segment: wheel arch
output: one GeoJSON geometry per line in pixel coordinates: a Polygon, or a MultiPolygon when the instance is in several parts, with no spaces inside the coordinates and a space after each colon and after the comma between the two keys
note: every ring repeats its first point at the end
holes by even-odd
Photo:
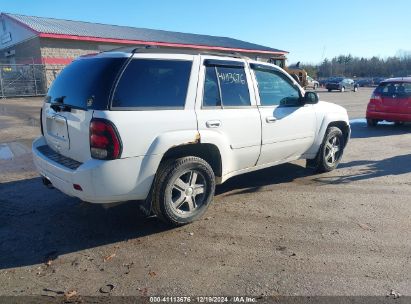
{"type": "Polygon", "coordinates": [[[161,163],[169,159],[174,159],[189,156],[195,156],[203,159],[210,165],[213,170],[217,180],[222,177],[222,160],[220,151],[216,145],[208,143],[190,143],[188,144],[183,144],[172,147],[165,152],[160,162],[161,163]]]}
{"type": "Polygon", "coordinates": [[[328,124],[326,129],[330,128],[331,127],[336,127],[340,129],[343,133],[344,137],[344,147],[346,146],[350,137],[351,130],[349,125],[346,121],[340,120],[336,121],[333,121],[328,124]]]}
{"type": "Polygon", "coordinates": [[[344,137],[344,147],[346,146],[349,140],[351,133],[350,125],[347,120],[338,113],[331,113],[324,116],[321,123],[318,127],[315,140],[313,144],[310,148],[304,155],[305,158],[310,159],[316,157],[322,143],[324,137],[328,128],[333,126],[337,127],[342,130],[344,137]]]}

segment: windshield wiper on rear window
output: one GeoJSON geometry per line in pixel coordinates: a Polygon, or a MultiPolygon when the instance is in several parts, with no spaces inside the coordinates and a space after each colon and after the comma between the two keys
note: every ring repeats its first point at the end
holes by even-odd
{"type": "Polygon", "coordinates": [[[64,99],[67,97],[65,96],[59,96],[61,97],[57,97],[54,99],[54,103],[53,101],[50,106],[54,111],[59,112],[71,112],[72,109],[77,109],[84,110],[84,108],[67,104],[64,104],[64,99]]]}

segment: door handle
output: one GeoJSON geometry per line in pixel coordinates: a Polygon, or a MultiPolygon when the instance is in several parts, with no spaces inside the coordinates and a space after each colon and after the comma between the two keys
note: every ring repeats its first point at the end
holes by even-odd
{"type": "Polygon", "coordinates": [[[217,120],[211,120],[206,122],[206,126],[209,128],[217,128],[221,126],[221,121],[217,120]]]}
{"type": "Polygon", "coordinates": [[[276,122],[277,119],[275,117],[271,116],[270,117],[266,117],[266,121],[267,123],[271,123],[276,122]]]}

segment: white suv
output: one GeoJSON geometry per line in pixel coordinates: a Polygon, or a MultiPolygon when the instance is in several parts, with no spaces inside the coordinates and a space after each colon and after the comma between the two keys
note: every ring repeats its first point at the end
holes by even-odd
{"type": "Polygon", "coordinates": [[[173,225],[189,223],[201,216],[212,202],[215,186],[236,175],[303,158],[307,160],[307,165],[321,172],[333,170],[339,162],[350,135],[350,127],[346,110],[340,106],[319,101],[315,92],[306,92],[283,70],[277,66],[233,55],[147,50],[125,50],[81,57],[65,68],[56,79],[49,91],[41,111],[42,135],[33,142],[34,161],[44,183],[87,202],[100,203],[139,200],[160,218],[173,225]]]}

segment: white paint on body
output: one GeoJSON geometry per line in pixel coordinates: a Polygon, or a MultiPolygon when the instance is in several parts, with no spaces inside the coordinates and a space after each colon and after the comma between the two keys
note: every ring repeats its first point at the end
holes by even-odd
{"type": "Polygon", "coordinates": [[[13,159],[14,156],[11,150],[8,146],[7,144],[2,144],[4,145],[0,145],[0,160],[8,160],[13,159]]]}

